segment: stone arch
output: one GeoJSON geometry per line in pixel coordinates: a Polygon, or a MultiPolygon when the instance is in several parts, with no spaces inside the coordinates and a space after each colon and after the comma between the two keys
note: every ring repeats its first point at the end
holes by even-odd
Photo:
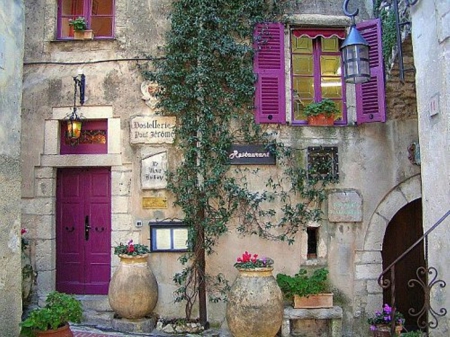
{"type": "Polygon", "coordinates": [[[369,222],[363,245],[363,250],[368,250],[370,251],[377,250],[381,251],[384,237],[388,224],[397,212],[403,207],[414,200],[421,198],[421,182],[420,175],[416,175],[398,185],[382,200],[373,214],[369,222]]]}
{"type": "MultiPolygon", "coordinates": [[[[382,306],[383,296],[382,288],[378,284],[378,278],[382,271],[382,249],[384,236],[389,223],[397,212],[407,204],[421,197],[421,176],[418,174],[402,182],[392,189],[379,204],[369,221],[368,226],[361,249],[355,252],[355,268],[354,283],[355,287],[354,300],[354,312],[355,318],[359,317],[365,320],[367,315],[371,315],[382,306]]],[[[364,332],[368,325],[362,324],[364,332]]]]}

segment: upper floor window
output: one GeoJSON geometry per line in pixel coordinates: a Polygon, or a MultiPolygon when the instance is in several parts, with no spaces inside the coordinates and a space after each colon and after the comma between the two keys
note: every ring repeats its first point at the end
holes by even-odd
{"type": "MultiPolygon", "coordinates": [[[[290,122],[294,125],[306,125],[306,119],[303,110],[308,103],[320,101],[325,98],[333,100],[339,108],[341,113],[334,125],[347,125],[347,111],[345,83],[342,77],[340,46],[341,39],[345,38],[344,30],[316,28],[307,29],[303,28],[295,28],[290,31],[289,36],[285,36],[285,26],[281,23],[263,23],[256,26],[254,40],[255,53],[254,62],[254,71],[257,76],[255,92],[255,119],[257,123],[274,123],[283,124],[290,122]],[[290,38],[291,50],[285,49],[284,42],[290,38]],[[286,68],[286,60],[290,60],[290,66],[286,68]],[[286,88],[291,88],[290,92],[286,92],[286,88]]],[[[381,27],[379,19],[364,22],[357,25],[359,31],[369,44],[369,52],[371,76],[370,82],[355,85],[356,101],[352,105],[356,106],[356,120],[357,124],[372,122],[385,122],[385,101],[384,72],[381,43],[381,27]]]]}
{"type": "Polygon", "coordinates": [[[318,102],[325,98],[333,100],[340,111],[340,115],[336,117],[336,124],[346,122],[345,105],[345,87],[341,72],[340,39],[345,39],[345,32],[342,30],[305,30],[295,29],[291,31],[291,63],[292,85],[292,124],[304,123],[307,118],[304,114],[303,110],[306,105],[313,102],[318,102]]]}
{"type": "Polygon", "coordinates": [[[114,0],[58,0],[58,26],[57,37],[60,39],[72,39],[74,34],[73,27],[69,25],[69,20],[75,19],[79,17],[84,17],[87,23],[88,29],[92,29],[94,34],[94,39],[109,38],[114,38],[114,0]]]}

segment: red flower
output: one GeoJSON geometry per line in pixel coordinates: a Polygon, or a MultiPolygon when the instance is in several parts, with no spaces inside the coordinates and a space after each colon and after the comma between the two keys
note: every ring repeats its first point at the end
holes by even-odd
{"type": "Polygon", "coordinates": [[[127,251],[129,253],[135,252],[134,251],[135,249],[133,244],[133,240],[131,240],[128,242],[127,251]]]}
{"type": "Polygon", "coordinates": [[[27,229],[23,228],[21,230],[21,235],[25,234],[26,232],[27,234],[27,229]]]}

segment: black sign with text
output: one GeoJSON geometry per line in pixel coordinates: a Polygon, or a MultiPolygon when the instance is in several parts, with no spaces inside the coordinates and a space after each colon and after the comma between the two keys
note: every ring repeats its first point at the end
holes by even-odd
{"type": "Polygon", "coordinates": [[[230,149],[229,154],[230,164],[235,165],[276,165],[276,158],[269,150],[265,145],[232,145],[230,149]]]}

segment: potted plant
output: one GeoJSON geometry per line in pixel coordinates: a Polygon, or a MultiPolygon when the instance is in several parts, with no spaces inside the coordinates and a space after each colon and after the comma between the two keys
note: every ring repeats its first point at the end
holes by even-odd
{"type": "Polygon", "coordinates": [[[388,337],[392,335],[390,333],[391,329],[392,318],[395,320],[395,335],[399,336],[403,328],[404,321],[404,316],[400,312],[396,311],[394,315],[392,315],[392,308],[387,304],[385,304],[381,311],[376,311],[374,316],[368,318],[368,322],[370,325],[370,329],[372,332],[374,337],[388,337]]]}
{"type": "Polygon", "coordinates": [[[87,28],[87,23],[84,17],[78,17],[78,18],[70,20],[69,19],[69,24],[74,30],[74,39],[80,40],[89,39],[93,39],[93,31],[88,29],[87,28]]]}
{"type": "Polygon", "coordinates": [[[300,269],[298,273],[293,276],[286,275],[281,273],[277,274],[276,278],[277,282],[285,297],[294,302],[294,308],[328,308],[333,306],[333,293],[327,292],[328,286],[327,280],[328,270],[325,268],[316,269],[309,277],[307,269],[300,269]]]}
{"type": "Polygon", "coordinates": [[[314,126],[333,125],[336,117],[340,112],[334,101],[328,99],[324,99],[319,102],[314,102],[309,104],[305,106],[304,111],[305,115],[307,116],[308,124],[314,126]]]}
{"type": "Polygon", "coordinates": [[[47,297],[45,306],[42,308],[34,309],[25,320],[21,324],[23,334],[24,333],[33,336],[42,336],[47,335],[49,331],[52,331],[52,336],[67,336],[71,334],[69,322],[80,323],[81,321],[83,312],[81,302],[70,295],[55,291],[50,293],[47,297]]]}
{"type": "Polygon", "coordinates": [[[127,244],[120,244],[114,248],[114,254],[118,255],[120,259],[119,265],[113,275],[109,285],[108,296],[110,306],[119,317],[129,319],[140,319],[151,313],[155,307],[158,299],[158,286],[154,275],[148,265],[148,257],[149,249],[146,245],[140,244],[136,244],[130,239],[127,244]]]}
{"type": "Polygon", "coordinates": [[[230,330],[233,336],[247,336],[272,337],[276,335],[281,326],[283,317],[283,302],[282,293],[276,282],[272,274],[273,268],[273,260],[269,258],[259,258],[257,254],[252,254],[246,251],[239,257],[234,265],[237,269],[239,273],[236,278],[230,289],[226,306],[226,319],[230,330]]]}

